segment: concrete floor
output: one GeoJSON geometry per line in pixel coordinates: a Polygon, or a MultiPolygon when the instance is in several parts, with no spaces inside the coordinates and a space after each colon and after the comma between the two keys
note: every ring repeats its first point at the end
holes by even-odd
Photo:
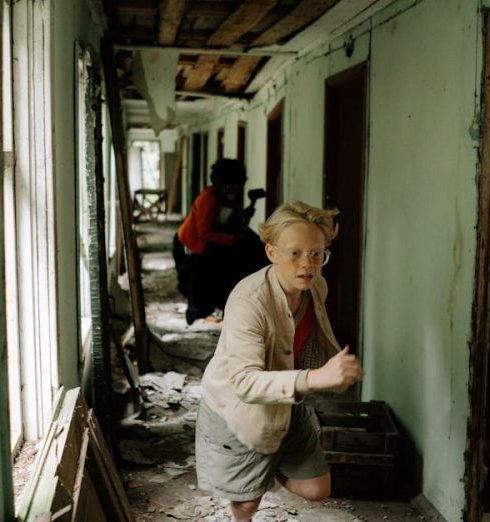
{"type": "MultiPolygon", "coordinates": [[[[157,226],[139,225],[138,242],[141,251],[147,322],[154,336],[150,351],[150,359],[154,368],[159,371],[144,378],[144,386],[148,399],[144,419],[136,415],[126,418],[119,430],[121,455],[124,459],[120,467],[127,493],[136,521],[231,521],[227,502],[197,489],[193,453],[193,429],[199,394],[199,379],[217,341],[220,325],[200,320],[188,327],[184,319],[185,302],[176,288],[175,272],[171,255],[171,242],[176,226],[168,223],[157,226]],[[170,391],[171,398],[165,397],[165,385],[157,386],[166,373],[169,378],[169,371],[178,380],[182,374],[180,384],[170,391]]],[[[265,495],[254,521],[312,522],[323,521],[370,521],[401,520],[406,521],[443,520],[420,496],[411,503],[382,500],[368,500],[337,498],[318,503],[308,502],[289,493],[278,485],[274,490],[265,495]]],[[[121,379],[115,385],[121,398],[127,388],[121,379]]],[[[127,289],[127,280],[122,276],[120,282],[122,289],[127,289]]]]}

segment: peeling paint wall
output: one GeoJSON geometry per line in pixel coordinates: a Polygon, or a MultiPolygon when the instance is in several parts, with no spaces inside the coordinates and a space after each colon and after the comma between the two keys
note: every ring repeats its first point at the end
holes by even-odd
{"type": "MultiPolygon", "coordinates": [[[[284,195],[290,199],[300,198],[312,204],[321,205],[322,188],[325,78],[368,60],[367,131],[362,306],[362,335],[363,361],[366,371],[362,399],[387,400],[408,435],[414,461],[420,458],[423,493],[448,521],[460,519],[464,504],[464,455],[468,409],[468,343],[471,331],[475,246],[476,192],[479,103],[481,71],[481,24],[478,0],[400,0],[345,34],[298,59],[241,110],[225,112],[190,128],[210,131],[210,160],[215,148],[214,130],[238,114],[247,121],[247,166],[250,186],[265,186],[267,114],[284,96],[284,195]],[[343,45],[352,37],[354,44],[353,55],[348,59],[343,45]]],[[[260,201],[252,226],[264,220],[264,207],[260,201]]]]}
{"type": "Polygon", "coordinates": [[[448,520],[458,520],[464,502],[463,479],[468,407],[467,379],[475,248],[477,142],[471,138],[469,130],[478,112],[475,102],[480,92],[480,41],[477,2],[424,1],[398,16],[390,18],[395,9],[382,15],[387,19],[373,31],[370,110],[370,137],[367,197],[367,230],[365,260],[364,317],[365,367],[369,377],[364,388],[364,396],[371,398],[388,398],[397,416],[411,434],[413,446],[423,459],[422,477],[424,493],[448,520]]]}

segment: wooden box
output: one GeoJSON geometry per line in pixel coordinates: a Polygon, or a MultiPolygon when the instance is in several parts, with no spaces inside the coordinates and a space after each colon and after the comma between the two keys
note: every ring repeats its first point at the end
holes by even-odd
{"type": "Polygon", "coordinates": [[[325,400],[314,404],[321,431],[321,441],[332,474],[332,496],[354,496],[376,498],[392,498],[396,493],[399,434],[386,403],[382,401],[359,402],[349,401],[325,400]]]}

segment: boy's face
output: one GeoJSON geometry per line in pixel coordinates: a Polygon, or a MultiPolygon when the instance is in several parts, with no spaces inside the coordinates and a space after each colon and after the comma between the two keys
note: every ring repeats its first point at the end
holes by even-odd
{"type": "Polygon", "coordinates": [[[292,295],[309,289],[315,280],[321,273],[323,257],[323,252],[325,248],[325,238],[320,228],[312,223],[300,222],[288,226],[280,234],[275,245],[266,244],[266,254],[274,265],[281,286],[287,295],[292,295]]]}

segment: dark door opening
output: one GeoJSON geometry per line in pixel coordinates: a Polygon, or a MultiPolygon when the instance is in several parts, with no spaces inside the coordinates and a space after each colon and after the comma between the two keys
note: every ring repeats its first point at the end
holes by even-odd
{"type": "Polygon", "coordinates": [[[191,202],[193,202],[198,195],[200,191],[201,187],[201,167],[202,163],[201,146],[202,148],[201,139],[201,133],[194,133],[192,136],[192,164],[190,186],[190,190],[191,202]]]}
{"type": "Polygon", "coordinates": [[[245,165],[246,130],[246,122],[239,122],[238,126],[237,147],[237,159],[241,161],[245,165]]]}
{"type": "Polygon", "coordinates": [[[282,184],[281,180],[282,164],[282,140],[283,112],[283,102],[281,101],[268,116],[267,131],[267,159],[266,182],[266,216],[267,218],[282,201],[282,184]]]}
{"type": "Polygon", "coordinates": [[[224,128],[219,128],[217,131],[217,150],[216,155],[217,153],[217,159],[221,159],[223,158],[224,150],[224,128]]]}
{"type": "Polygon", "coordinates": [[[339,218],[340,229],[339,234],[331,246],[332,256],[325,270],[329,288],[327,307],[332,326],[341,345],[349,344],[351,353],[359,353],[359,331],[362,229],[364,177],[365,136],[366,68],[363,64],[326,80],[325,91],[325,145],[324,168],[324,208],[337,207],[340,211],[339,218]]]}
{"type": "Polygon", "coordinates": [[[201,165],[202,168],[201,173],[202,178],[201,187],[205,187],[208,183],[207,179],[208,173],[207,174],[208,164],[208,132],[202,134],[202,140],[201,142],[202,146],[202,150],[201,154],[202,158],[201,165]]]}

